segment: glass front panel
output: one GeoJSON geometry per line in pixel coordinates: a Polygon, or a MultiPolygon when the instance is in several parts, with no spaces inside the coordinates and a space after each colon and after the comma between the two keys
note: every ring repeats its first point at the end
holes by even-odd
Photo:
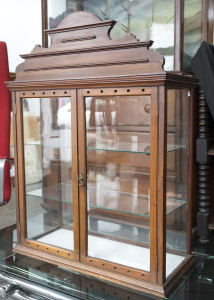
{"type": "Polygon", "coordinates": [[[87,166],[88,241],[88,256],[97,258],[143,270],[150,271],[150,152],[150,115],[151,95],[144,95],[142,96],[125,96],[85,97],[86,115],[87,166]]]}
{"type": "MultiPolygon", "coordinates": [[[[166,249],[167,247],[166,263],[167,277],[183,260],[187,252],[187,243],[188,201],[189,159],[189,125],[190,127],[189,118],[190,92],[188,89],[168,90],[167,96],[168,98],[168,113],[167,136],[167,144],[176,147],[176,151],[168,152],[167,155],[167,199],[172,199],[172,201],[177,203],[176,209],[172,210],[170,214],[167,214],[166,223],[167,228],[166,237],[166,249]],[[175,263],[172,269],[172,261],[175,263]]],[[[169,208],[169,202],[167,202],[167,211],[169,208]]]]}
{"type": "Polygon", "coordinates": [[[97,0],[81,0],[77,1],[71,0],[48,0],[48,24],[49,28],[55,28],[64,17],[69,14],[76,11],[84,11],[91,12],[99,17],[103,20],[116,20],[117,22],[111,33],[111,39],[120,39],[128,32],[133,33],[138,39],[143,41],[148,40],[153,40],[154,42],[153,48],[157,50],[165,56],[165,70],[172,70],[174,67],[173,59],[174,61],[174,1],[170,0],[157,1],[145,0],[103,0],[105,1],[97,0]],[[167,31],[167,35],[163,34],[167,31]]]}
{"type": "Polygon", "coordinates": [[[59,97],[55,98],[22,98],[23,114],[24,148],[24,155],[25,177],[27,238],[47,244],[64,248],[69,250],[73,250],[73,215],[72,192],[72,158],[71,135],[71,97],[59,97]]]}
{"type": "Polygon", "coordinates": [[[202,0],[185,0],[184,5],[184,45],[183,70],[186,72],[192,72],[191,63],[191,59],[195,54],[201,43],[202,25],[202,0]]]}

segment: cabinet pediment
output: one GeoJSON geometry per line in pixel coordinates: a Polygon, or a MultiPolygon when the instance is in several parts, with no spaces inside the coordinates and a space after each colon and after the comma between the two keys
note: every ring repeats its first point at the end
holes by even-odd
{"type": "Polygon", "coordinates": [[[50,47],[46,48],[36,45],[30,54],[20,55],[25,61],[17,67],[17,81],[37,81],[60,80],[96,78],[104,78],[124,76],[136,76],[148,74],[164,74],[163,68],[164,60],[161,54],[148,48],[154,43],[150,41],[141,42],[133,35],[129,33],[119,40],[112,40],[109,33],[117,21],[103,21],[91,13],[85,12],[76,12],[67,16],[55,29],[47,30],[47,34],[49,34],[52,42],[50,47]]]}

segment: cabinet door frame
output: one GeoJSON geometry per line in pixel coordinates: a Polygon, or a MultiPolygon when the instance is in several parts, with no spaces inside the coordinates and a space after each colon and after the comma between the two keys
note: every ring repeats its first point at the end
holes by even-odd
{"type": "Polygon", "coordinates": [[[77,147],[77,108],[76,89],[70,90],[54,90],[36,91],[38,90],[30,91],[16,92],[16,98],[15,103],[16,109],[16,126],[17,146],[16,155],[17,159],[16,163],[18,172],[18,189],[17,194],[19,201],[19,211],[18,215],[19,233],[19,241],[24,246],[43,251],[47,253],[74,260],[79,261],[79,223],[78,190],[78,170],[77,147]],[[71,101],[71,108],[72,152],[72,181],[73,185],[72,189],[73,197],[73,214],[74,218],[73,222],[74,240],[74,251],[64,249],[54,246],[41,243],[27,238],[26,204],[25,193],[25,177],[24,154],[23,120],[22,99],[27,98],[37,98],[53,98],[56,97],[70,97],[71,101]]]}
{"type": "Polygon", "coordinates": [[[123,275],[128,275],[140,279],[148,280],[153,282],[157,282],[157,205],[157,166],[158,144],[158,112],[157,87],[127,87],[123,88],[83,89],[77,90],[78,108],[78,140],[79,176],[82,174],[84,178],[84,182],[79,188],[80,225],[80,261],[85,264],[101,268],[105,270],[117,272],[123,275]],[[151,138],[150,169],[151,173],[150,174],[150,270],[149,272],[128,267],[100,259],[87,256],[88,227],[87,220],[87,173],[86,142],[85,104],[85,97],[96,96],[104,97],[105,96],[122,96],[145,95],[151,95],[151,126],[150,130],[151,138]]]}

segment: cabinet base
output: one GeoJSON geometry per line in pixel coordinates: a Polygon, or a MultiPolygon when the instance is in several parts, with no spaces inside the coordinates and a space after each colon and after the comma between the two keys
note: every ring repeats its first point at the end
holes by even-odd
{"type": "Polygon", "coordinates": [[[164,297],[168,296],[177,285],[183,274],[192,266],[195,261],[194,255],[189,255],[177,269],[168,277],[166,282],[162,285],[147,281],[143,280],[139,280],[132,277],[129,277],[95,267],[84,264],[80,262],[71,260],[41,251],[36,250],[29,247],[24,246],[18,243],[13,250],[14,252],[19,254],[28,256],[48,263],[70,269],[76,272],[80,273],[97,278],[101,280],[126,287],[131,289],[160,297],[164,297]]]}

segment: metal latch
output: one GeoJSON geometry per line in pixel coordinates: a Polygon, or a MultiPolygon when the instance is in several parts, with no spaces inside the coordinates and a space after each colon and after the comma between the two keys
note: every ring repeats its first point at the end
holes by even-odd
{"type": "Polygon", "coordinates": [[[80,176],[78,179],[78,185],[83,186],[84,184],[84,176],[82,172],[81,171],[80,176]]]}

